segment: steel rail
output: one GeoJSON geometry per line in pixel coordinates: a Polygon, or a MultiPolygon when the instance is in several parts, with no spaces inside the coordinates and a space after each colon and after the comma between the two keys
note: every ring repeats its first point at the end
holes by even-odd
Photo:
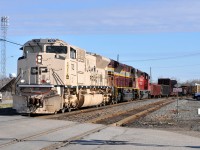
{"type": "Polygon", "coordinates": [[[103,126],[103,125],[101,126],[96,128],[85,132],[79,135],[75,136],[72,137],[62,141],[58,143],[53,144],[43,148],[40,150],[53,150],[58,149],[62,147],[64,147],[70,144],[70,142],[77,140],[89,135],[100,131],[106,128],[108,128],[108,126],[103,126]]]}
{"type": "Polygon", "coordinates": [[[55,128],[40,132],[39,133],[24,137],[25,138],[21,138],[17,139],[18,138],[13,138],[13,140],[9,142],[1,144],[0,143],[0,148],[2,148],[10,145],[15,144],[19,142],[23,142],[27,140],[28,140],[41,136],[55,132],[61,130],[71,127],[75,125],[76,125],[80,124],[77,122],[75,123],[74,123],[67,125],[55,128]]]}
{"type": "MultiPolygon", "coordinates": [[[[77,140],[94,133],[97,132],[98,132],[109,127],[110,126],[101,125],[101,126],[96,128],[82,133],[76,136],[71,137],[55,143],[42,148],[42,150],[48,150],[57,149],[63,147],[64,147],[70,144],[70,142],[77,140]]],[[[10,145],[15,144],[19,142],[24,142],[28,140],[52,133],[57,131],[72,127],[73,126],[80,124],[81,123],[75,122],[77,123],[74,123],[67,125],[55,128],[40,132],[36,134],[31,135],[23,138],[17,139],[15,138],[11,141],[6,143],[0,144],[0,148],[3,148],[10,145]]],[[[142,116],[146,114],[156,110],[163,106],[168,104],[169,103],[174,101],[175,100],[171,100],[163,104],[160,104],[154,108],[148,109],[148,111],[143,111],[139,113],[135,114],[136,119],[137,119],[142,116]]],[[[132,118],[130,118],[125,121],[123,120],[122,119],[120,123],[119,121],[114,124],[109,124],[112,125],[118,125],[116,126],[122,125],[126,122],[130,122],[129,121],[134,119],[134,117],[132,118]]]]}
{"type": "Polygon", "coordinates": [[[133,108],[126,110],[121,111],[116,113],[110,114],[103,116],[92,119],[87,121],[87,123],[99,123],[101,121],[112,118],[122,115],[129,113],[133,111],[140,111],[144,109],[149,109],[147,108],[155,105],[159,105],[159,104],[164,102],[167,100],[162,100],[160,101],[144,105],[139,107],[133,108]]]}
{"type": "Polygon", "coordinates": [[[123,126],[140,118],[149,114],[150,113],[155,111],[163,107],[164,106],[165,106],[175,101],[173,100],[166,102],[158,105],[154,107],[150,108],[146,110],[144,110],[135,114],[125,118],[112,124],[112,126],[123,126]]]}
{"type": "Polygon", "coordinates": [[[60,117],[69,116],[77,115],[78,114],[91,112],[101,110],[108,108],[119,107],[117,106],[126,105],[131,103],[135,103],[143,101],[152,100],[150,99],[145,99],[141,100],[136,100],[125,102],[118,103],[116,104],[108,105],[100,107],[85,108],[80,110],[76,110],[71,112],[67,112],[59,114],[51,115],[39,116],[35,116],[36,118],[51,119],[55,119],[60,117]]]}
{"type": "MultiPolygon", "coordinates": [[[[76,136],[69,138],[58,143],[53,144],[43,148],[40,150],[51,150],[58,149],[62,147],[64,147],[70,144],[70,142],[77,140],[78,140],[96,132],[98,132],[108,127],[110,126],[107,126],[102,126],[97,128],[96,128],[92,130],[88,131],[76,136]]],[[[169,101],[164,103],[162,100],[162,104],[158,104],[160,105],[156,106],[156,109],[154,107],[152,108],[150,109],[152,110],[148,109],[150,110],[146,112],[149,113],[153,111],[156,111],[154,110],[159,109],[158,106],[161,107],[170,103],[174,101],[175,100],[171,100],[169,101]]],[[[146,114],[147,113],[141,113],[141,115],[138,114],[140,113],[134,115],[138,117],[136,118],[138,118],[146,114]]],[[[118,123],[117,125],[121,125],[124,124],[125,121],[123,120],[124,121],[120,124],[120,122],[115,122],[118,123]]],[[[110,124],[111,127],[112,126],[117,124],[110,124]]],[[[128,121],[133,120],[132,119],[132,118],[129,120],[128,118],[128,121]]]]}

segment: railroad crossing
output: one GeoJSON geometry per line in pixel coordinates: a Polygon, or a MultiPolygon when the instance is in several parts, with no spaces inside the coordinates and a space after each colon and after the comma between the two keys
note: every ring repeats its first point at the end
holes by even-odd
{"type": "Polygon", "coordinates": [[[148,129],[128,128],[108,126],[98,124],[82,123],[75,122],[45,119],[32,118],[20,116],[0,116],[0,149],[8,150],[23,149],[62,149],[79,149],[83,150],[104,149],[116,150],[127,149],[144,149],[152,150],[159,149],[187,149],[200,148],[199,138],[189,136],[166,131],[148,129]]]}

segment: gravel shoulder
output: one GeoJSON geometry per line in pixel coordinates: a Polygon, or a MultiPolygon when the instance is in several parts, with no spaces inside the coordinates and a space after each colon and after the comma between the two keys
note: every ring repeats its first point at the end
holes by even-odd
{"type": "Polygon", "coordinates": [[[134,101],[131,103],[126,104],[110,108],[106,108],[99,110],[97,109],[96,111],[85,113],[78,114],[70,116],[68,116],[67,114],[64,116],[62,116],[56,119],[60,120],[64,120],[80,122],[87,122],[87,121],[95,118],[104,116],[109,114],[113,114],[121,111],[137,108],[148,104],[163,100],[164,99],[148,99],[150,100],[146,100],[134,101]]]}
{"type": "Polygon", "coordinates": [[[154,129],[165,130],[173,132],[189,135],[191,136],[200,137],[200,114],[198,114],[198,109],[200,109],[200,101],[197,101],[193,99],[177,99],[175,102],[168,105],[138,120],[128,125],[130,126],[127,127],[149,128],[154,129]]]}

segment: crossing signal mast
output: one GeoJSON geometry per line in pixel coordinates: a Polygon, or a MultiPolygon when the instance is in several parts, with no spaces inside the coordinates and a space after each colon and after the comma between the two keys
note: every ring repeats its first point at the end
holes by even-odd
{"type": "Polygon", "coordinates": [[[2,35],[1,44],[1,68],[0,72],[1,70],[0,77],[1,79],[6,77],[6,40],[7,34],[8,24],[9,18],[8,16],[5,16],[1,17],[1,37],[2,35]]]}

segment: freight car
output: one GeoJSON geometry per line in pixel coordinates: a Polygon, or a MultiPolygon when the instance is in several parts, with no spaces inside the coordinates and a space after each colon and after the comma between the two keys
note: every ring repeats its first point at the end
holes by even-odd
{"type": "Polygon", "coordinates": [[[158,80],[158,84],[161,85],[161,92],[162,94],[161,95],[166,97],[171,96],[175,96],[175,92],[174,94],[173,89],[177,83],[177,81],[176,80],[172,80],[168,78],[159,78],[158,80]]]}
{"type": "Polygon", "coordinates": [[[169,97],[170,95],[170,86],[168,85],[163,85],[162,83],[161,88],[161,96],[164,97],[169,97]]]}
{"type": "Polygon", "coordinates": [[[190,90],[189,86],[185,86],[183,85],[180,87],[182,90],[183,91],[178,93],[180,97],[181,96],[186,96],[190,95],[189,92],[190,94],[190,90]]]}
{"type": "Polygon", "coordinates": [[[173,87],[174,89],[176,84],[177,86],[177,80],[171,80],[171,85],[170,90],[171,88],[171,94],[169,95],[174,96],[176,95],[177,94],[173,92],[173,87]]]}
{"type": "Polygon", "coordinates": [[[135,99],[145,95],[142,93],[148,93],[148,89],[149,75],[134,68],[111,59],[95,54],[87,52],[84,50],[58,39],[34,39],[25,43],[21,49],[24,55],[18,59],[17,68],[18,75],[16,79],[16,86],[15,93],[13,97],[13,108],[17,110],[20,113],[30,113],[49,114],[56,113],[59,111],[65,112],[66,110],[71,111],[71,109],[76,109],[84,107],[104,105],[121,101],[126,101],[135,99]]]}
{"type": "Polygon", "coordinates": [[[158,98],[162,96],[161,85],[155,84],[150,84],[150,94],[151,98],[156,98],[157,97],[158,98]]]}
{"type": "Polygon", "coordinates": [[[196,83],[195,84],[193,87],[193,94],[198,93],[200,93],[200,84],[196,83]]]}

